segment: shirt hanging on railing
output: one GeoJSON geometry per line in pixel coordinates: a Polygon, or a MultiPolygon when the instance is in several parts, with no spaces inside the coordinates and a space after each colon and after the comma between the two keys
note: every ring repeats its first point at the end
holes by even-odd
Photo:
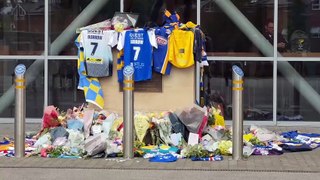
{"type": "Polygon", "coordinates": [[[117,48],[120,50],[124,49],[124,66],[130,65],[134,67],[134,81],[141,81],[148,80],[152,78],[152,52],[153,47],[157,48],[157,45],[154,30],[138,29],[134,29],[136,30],[131,30],[125,31],[120,34],[117,48]]]}
{"type": "Polygon", "coordinates": [[[99,82],[98,78],[91,77],[87,77],[84,60],[84,53],[82,45],[80,41],[82,35],[81,33],[75,41],[75,43],[78,48],[78,68],[79,80],[78,89],[83,90],[86,101],[96,105],[97,106],[102,109],[104,108],[104,102],[103,93],[100,82],[99,82]]]}
{"type": "Polygon", "coordinates": [[[158,72],[165,75],[169,75],[171,70],[171,64],[166,61],[166,60],[168,53],[168,37],[170,34],[172,30],[172,28],[169,28],[162,27],[155,29],[155,33],[158,47],[157,49],[154,49],[153,56],[153,70],[156,72],[158,72]]]}
{"type": "Polygon", "coordinates": [[[111,48],[117,44],[117,40],[118,32],[111,30],[85,30],[81,32],[82,36],[81,40],[82,46],[84,50],[84,63],[87,75],[91,77],[101,77],[112,76],[112,67],[113,63],[112,58],[112,52],[111,48]]]}
{"type": "Polygon", "coordinates": [[[169,38],[168,55],[168,61],[174,66],[178,68],[187,68],[193,65],[194,63],[193,44],[194,46],[194,34],[192,31],[186,30],[174,29],[176,30],[173,30],[169,38]]]}

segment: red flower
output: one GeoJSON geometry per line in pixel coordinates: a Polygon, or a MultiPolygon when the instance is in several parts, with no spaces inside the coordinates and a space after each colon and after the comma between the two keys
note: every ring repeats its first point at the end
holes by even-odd
{"type": "Polygon", "coordinates": [[[45,108],[43,118],[43,128],[47,128],[59,126],[60,124],[58,120],[58,116],[59,116],[58,112],[54,106],[49,106],[45,108]]]}

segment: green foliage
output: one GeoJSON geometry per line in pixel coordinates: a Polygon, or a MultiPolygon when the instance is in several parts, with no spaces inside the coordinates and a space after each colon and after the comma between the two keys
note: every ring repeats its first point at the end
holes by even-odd
{"type": "Polygon", "coordinates": [[[213,126],[215,124],[215,120],[214,115],[210,114],[209,115],[208,120],[208,124],[207,122],[208,126],[213,126]]]}
{"type": "Polygon", "coordinates": [[[143,142],[141,142],[137,140],[135,141],[134,142],[134,148],[137,149],[141,149],[142,146],[145,146],[145,143],[143,142]]]}
{"type": "Polygon", "coordinates": [[[213,153],[215,155],[221,155],[221,151],[218,147],[213,153]]]}
{"type": "Polygon", "coordinates": [[[181,149],[186,147],[187,145],[187,143],[183,137],[182,136],[180,143],[179,141],[178,147],[181,149]]]}
{"type": "Polygon", "coordinates": [[[209,157],[209,152],[206,150],[204,148],[201,144],[196,144],[198,145],[192,145],[194,146],[188,145],[186,148],[186,152],[185,156],[188,158],[193,157],[209,157]]]}
{"type": "Polygon", "coordinates": [[[225,129],[223,135],[221,139],[224,140],[231,140],[232,139],[232,135],[230,129],[225,129]]]}
{"type": "Polygon", "coordinates": [[[257,138],[258,137],[254,137],[250,139],[249,142],[253,144],[252,145],[264,146],[266,145],[257,138]]]}
{"type": "Polygon", "coordinates": [[[50,157],[55,158],[59,157],[60,155],[64,153],[63,146],[59,146],[55,148],[49,152],[47,153],[50,154],[50,157]]]}
{"type": "Polygon", "coordinates": [[[111,129],[110,129],[109,133],[109,137],[110,139],[114,139],[118,137],[120,137],[121,133],[119,131],[115,131],[111,129]]]}

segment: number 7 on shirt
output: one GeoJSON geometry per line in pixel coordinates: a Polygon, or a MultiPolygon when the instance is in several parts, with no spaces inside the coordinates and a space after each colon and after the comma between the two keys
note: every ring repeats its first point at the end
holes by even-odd
{"type": "Polygon", "coordinates": [[[140,51],[141,48],[137,46],[134,46],[133,49],[135,51],[134,56],[134,61],[136,61],[138,59],[140,51]]]}

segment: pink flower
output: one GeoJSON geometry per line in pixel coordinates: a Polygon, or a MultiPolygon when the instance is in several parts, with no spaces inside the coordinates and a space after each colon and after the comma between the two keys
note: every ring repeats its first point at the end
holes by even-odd
{"type": "Polygon", "coordinates": [[[40,152],[42,158],[43,157],[47,157],[47,149],[46,148],[42,148],[40,152]]]}

